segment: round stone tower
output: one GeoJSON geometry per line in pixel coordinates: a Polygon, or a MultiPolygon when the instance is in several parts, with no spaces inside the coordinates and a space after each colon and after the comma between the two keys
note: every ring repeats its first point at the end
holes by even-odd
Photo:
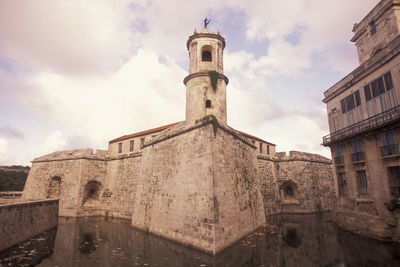
{"type": "Polygon", "coordinates": [[[226,96],[226,86],[228,83],[228,78],[223,75],[223,50],[225,46],[225,39],[219,34],[214,33],[205,28],[200,32],[196,32],[187,40],[187,47],[189,51],[190,64],[189,75],[183,80],[186,87],[186,123],[192,123],[208,115],[214,115],[220,122],[227,123],[226,96]]]}

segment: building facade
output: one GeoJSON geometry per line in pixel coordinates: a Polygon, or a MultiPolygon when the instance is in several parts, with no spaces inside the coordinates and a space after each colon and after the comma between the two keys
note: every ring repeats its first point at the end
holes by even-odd
{"type": "Polygon", "coordinates": [[[382,0],[369,13],[364,19],[353,27],[354,36],[351,41],[355,42],[357,49],[360,65],[353,71],[325,92],[323,101],[327,106],[330,134],[323,138],[323,145],[331,148],[334,167],[337,199],[336,220],[339,225],[349,230],[378,238],[400,240],[400,228],[398,199],[400,195],[400,152],[398,144],[400,140],[400,108],[399,104],[400,96],[400,0],[382,0]]]}

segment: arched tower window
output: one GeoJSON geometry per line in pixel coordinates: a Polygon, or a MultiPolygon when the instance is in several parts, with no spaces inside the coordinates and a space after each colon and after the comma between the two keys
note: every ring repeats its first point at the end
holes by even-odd
{"type": "Polygon", "coordinates": [[[204,62],[212,62],[212,47],[210,45],[207,45],[203,46],[201,50],[202,60],[204,62]]]}
{"type": "Polygon", "coordinates": [[[211,108],[211,100],[207,99],[206,102],[206,108],[211,108]]]}
{"type": "Polygon", "coordinates": [[[202,54],[202,61],[211,62],[212,60],[212,56],[210,51],[203,51],[202,54]]]}

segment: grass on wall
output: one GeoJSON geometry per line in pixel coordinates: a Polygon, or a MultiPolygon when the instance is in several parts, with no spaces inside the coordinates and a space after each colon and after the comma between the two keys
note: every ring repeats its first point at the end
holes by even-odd
{"type": "Polygon", "coordinates": [[[195,121],[195,123],[212,123],[214,135],[215,137],[216,135],[218,128],[220,128],[220,125],[217,118],[213,115],[208,115],[200,119],[195,121]]]}

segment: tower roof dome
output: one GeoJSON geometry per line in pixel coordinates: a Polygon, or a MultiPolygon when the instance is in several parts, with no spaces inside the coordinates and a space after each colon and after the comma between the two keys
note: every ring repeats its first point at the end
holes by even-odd
{"type": "Polygon", "coordinates": [[[204,33],[209,34],[213,34],[217,35],[217,34],[211,31],[207,28],[205,28],[199,33],[202,34],[204,33]]]}
{"type": "Polygon", "coordinates": [[[194,34],[189,37],[187,43],[187,47],[189,50],[189,45],[192,40],[198,38],[206,37],[210,38],[214,38],[219,39],[222,43],[223,47],[222,49],[226,48],[225,47],[225,39],[220,35],[219,31],[216,33],[215,33],[211,31],[207,28],[204,28],[201,32],[197,32],[197,30],[194,31],[194,34]]]}

